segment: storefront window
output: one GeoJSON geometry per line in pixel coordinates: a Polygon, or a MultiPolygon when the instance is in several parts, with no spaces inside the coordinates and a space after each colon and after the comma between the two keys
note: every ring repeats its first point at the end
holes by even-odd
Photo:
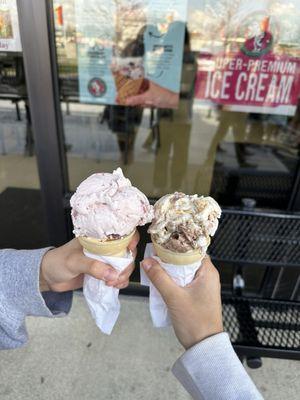
{"type": "Polygon", "coordinates": [[[211,0],[180,2],[124,0],[102,2],[97,0],[60,0],[53,3],[55,17],[57,57],[71,189],[75,189],[81,180],[93,172],[109,171],[121,165],[126,175],[150,197],[154,198],[176,190],[188,193],[211,194],[224,206],[241,205],[244,198],[253,198],[259,207],[288,209],[299,160],[300,30],[299,24],[300,6],[296,0],[277,1],[211,0]],[[118,87],[124,68],[138,81],[138,93],[125,94],[118,87]],[[163,88],[163,93],[157,90],[155,98],[150,97],[154,85],[163,88]],[[124,62],[130,58],[132,64],[129,68],[124,62]],[[158,73],[165,73],[162,80],[158,73]],[[131,107],[125,104],[139,104],[131,107]]]}
{"type": "Polygon", "coordinates": [[[42,205],[33,131],[31,121],[29,102],[27,94],[17,10],[15,0],[6,0],[0,2],[0,222],[1,226],[0,233],[0,247],[29,248],[41,247],[47,245],[48,241],[42,205]]]}

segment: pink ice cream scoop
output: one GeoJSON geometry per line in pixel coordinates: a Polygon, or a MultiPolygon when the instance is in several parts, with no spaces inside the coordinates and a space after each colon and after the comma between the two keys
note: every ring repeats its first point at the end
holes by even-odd
{"type": "Polygon", "coordinates": [[[108,239],[117,239],[130,234],[138,225],[143,225],[151,221],[153,217],[153,208],[144,194],[131,184],[130,180],[124,177],[122,170],[119,168],[112,173],[97,173],[90,176],[79,185],[75,193],[70,199],[72,210],[71,214],[74,227],[74,233],[76,237],[82,236],[105,240],[108,239]]]}

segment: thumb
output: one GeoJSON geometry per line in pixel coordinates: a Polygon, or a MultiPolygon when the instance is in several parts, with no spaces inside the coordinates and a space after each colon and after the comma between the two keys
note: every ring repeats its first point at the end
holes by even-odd
{"type": "Polygon", "coordinates": [[[150,280],[156,288],[160,293],[167,304],[172,297],[177,296],[178,291],[181,289],[164,270],[157,261],[152,258],[147,258],[142,262],[142,266],[146,274],[150,280]]]}
{"type": "Polygon", "coordinates": [[[83,256],[84,260],[82,264],[83,270],[83,272],[97,279],[107,281],[114,280],[118,279],[119,273],[111,266],[103,262],[91,259],[87,257],[83,256]]]}

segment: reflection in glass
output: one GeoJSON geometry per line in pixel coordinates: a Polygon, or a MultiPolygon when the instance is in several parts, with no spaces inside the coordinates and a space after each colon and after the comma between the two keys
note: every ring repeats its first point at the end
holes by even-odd
{"type": "MultiPolygon", "coordinates": [[[[286,104],[283,112],[271,111],[261,107],[250,107],[249,102],[234,105],[220,102],[200,102],[197,91],[201,72],[213,72],[215,67],[215,55],[221,52],[225,55],[218,61],[226,66],[226,55],[234,53],[233,58],[238,59],[242,47],[244,51],[268,48],[272,35],[272,51],[276,57],[292,57],[298,62],[300,55],[300,30],[299,25],[300,7],[296,1],[285,1],[280,4],[276,1],[250,3],[242,0],[230,2],[224,0],[198,2],[190,1],[182,68],[180,99],[178,109],[165,109],[86,104],[80,103],[78,88],[77,45],[86,39],[76,30],[74,0],[54,1],[56,13],[56,37],[61,96],[71,188],[74,189],[89,173],[112,170],[121,164],[126,175],[150,197],[157,197],[171,191],[180,190],[190,193],[213,194],[223,205],[240,205],[244,197],[254,198],[258,206],[281,209],[287,209],[299,160],[299,105],[286,104]]],[[[135,49],[139,48],[138,56],[144,53],[138,45],[140,40],[130,40],[130,33],[120,30],[120,34],[125,44],[122,48],[124,56],[137,54],[135,49]]],[[[146,27],[141,19],[134,37],[140,37],[146,27]]],[[[208,75],[204,75],[201,85],[208,85],[208,75]]],[[[294,77],[299,78],[298,68],[294,77]]],[[[231,91],[237,90],[232,84],[231,91]]],[[[299,98],[300,92],[294,95],[299,98]]]]}
{"type": "Polygon", "coordinates": [[[1,53],[0,54],[0,177],[0,219],[1,223],[0,238],[0,248],[10,247],[19,248],[30,248],[47,246],[48,242],[40,192],[40,187],[34,145],[34,136],[31,123],[30,110],[27,94],[22,54],[13,52],[1,53]]]}

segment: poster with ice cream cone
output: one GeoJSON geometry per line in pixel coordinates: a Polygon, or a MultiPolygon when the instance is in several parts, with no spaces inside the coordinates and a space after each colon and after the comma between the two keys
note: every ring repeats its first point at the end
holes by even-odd
{"type": "Polygon", "coordinates": [[[187,8],[187,0],[105,0],[101,2],[94,0],[75,0],[75,10],[78,41],[77,48],[80,95],[80,101],[84,103],[113,104],[135,106],[151,106],[167,108],[174,108],[178,106],[187,8]]]}
{"type": "Polygon", "coordinates": [[[11,52],[21,52],[22,50],[20,38],[19,26],[17,9],[16,0],[1,0],[0,3],[0,51],[11,52]]]}

